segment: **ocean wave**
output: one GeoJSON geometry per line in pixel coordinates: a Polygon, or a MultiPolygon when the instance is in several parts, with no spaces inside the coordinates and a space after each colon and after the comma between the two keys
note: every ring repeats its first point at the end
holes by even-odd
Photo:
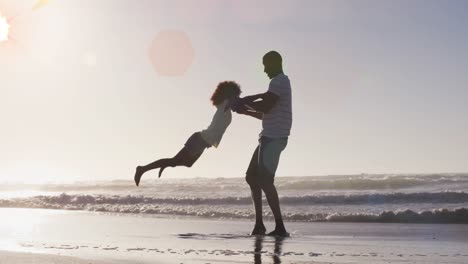
{"type": "MultiPolygon", "coordinates": [[[[110,195],[77,195],[62,193],[63,194],[47,196],[43,195],[26,198],[17,198],[0,200],[0,206],[5,206],[11,204],[37,204],[39,205],[44,204],[61,206],[72,205],[97,205],[101,204],[122,205],[147,204],[199,205],[247,205],[251,204],[251,197],[247,196],[243,197],[225,197],[211,198],[189,197],[171,197],[161,198],[142,196],[124,195],[126,196],[110,195]]],[[[287,205],[324,205],[328,204],[333,205],[353,205],[368,204],[372,205],[381,204],[434,203],[450,203],[452,204],[468,202],[468,193],[462,192],[439,192],[435,193],[423,192],[416,193],[386,193],[364,194],[345,195],[341,194],[337,195],[316,195],[294,196],[286,196],[280,197],[281,203],[287,205]]]]}
{"type": "MultiPolygon", "coordinates": [[[[275,185],[282,191],[305,191],[334,190],[338,191],[347,190],[365,191],[368,190],[385,190],[394,191],[411,189],[439,191],[444,190],[468,191],[468,174],[431,174],[409,175],[373,175],[364,174],[360,175],[322,176],[312,177],[308,176],[298,177],[275,177],[275,185]]],[[[137,190],[149,193],[156,192],[179,192],[177,191],[207,193],[220,191],[227,192],[231,191],[235,193],[241,191],[248,189],[243,177],[236,178],[200,178],[178,179],[158,179],[158,181],[146,181],[137,190]]],[[[37,190],[47,192],[75,192],[79,193],[100,192],[114,192],[118,193],[135,191],[134,181],[124,180],[113,180],[115,181],[93,182],[79,182],[71,184],[46,184],[42,185],[14,184],[4,184],[0,185],[0,191],[23,190],[37,190]]]]}
{"type": "Polygon", "coordinates": [[[425,192],[418,192],[414,193],[382,193],[366,194],[344,195],[320,195],[310,196],[288,197],[281,197],[281,203],[293,205],[296,204],[304,204],[308,205],[319,204],[342,204],[346,205],[367,204],[396,204],[419,203],[461,203],[468,202],[468,193],[462,192],[439,192],[435,193],[425,192]]]}
{"type": "MultiPolygon", "coordinates": [[[[368,175],[309,177],[276,177],[275,183],[283,196],[280,199],[285,221],[372,222],[447,223],[468,223],[467,209],[468,205],[468,175],[464,174],[449,175],[444,173],[434,175],[368,175]]],[[[254,219],[248,188],[242,178],[193,178],[191,179],[161,179],[156,182],[148,181],[137,189],[132,181],[121,181],[67,184],[52,184],[44,185],[39,188],[35,185],[0,185],[0,207],[32,208],[91,211],[113,213],[138,214],[155,214],[197,216],[224,219],[254,219]]],[[[265,219],[274,219],[268,210],[264,212],[265,219]]]]}
{"type": "Polygon", "coordinates": [[[468,178],[462,177],[432,177],[428,176],[420,177],[405,177],[401,176],[389,177],[368,177],[358,176],[344,177],[334,177],[326,178],[322,177],[313,179],[292,179],[288,181],[277,182],[278,187],[282,189],[290,190],[389,190],[402,189],[419,187],[438,186],[463,185],[468,188],[468,178]]]}
{"type": "MultiPolygon", "coordinates": [[[[188,197],[174,197],[160,198],[141,196],[134,196],[130,195],[122,196],[114,195],[110,196],[102,195],[73,195],[62,193],[63,194],[48,196],[42,195],[26,198],[0,199],[0,207],[39,207],[43,206],[48,207],[52,206],[57,207],[95,205],[100,205],[104,204],[111,205],[159,205],[157,204],[184,205],[251,205],[251,197],[230,197],[210,198],[188,197]]],[[[423,192],[421,193],[388,193],[366,194],[344,195],[316,195],[294,196],[286,196],[280,197],[281,204],[292,206],[306,205],[368,205],[391,204],[415,204],[419,203],[446,204],[451,204],[464,203],[468,202],[468,193],[462,192],[445,192],[431,193],[423,192]]]]}
{"type": "MultiPolygon", "coordinates": [[[[164,215],[179,216],[192,216],[219,219],[254,219],[255,217],[250,206],[244,206],[241,208],[235,206],[211,205],[198,206],[190,205],[158,204],[146,204],[142,203],[130,204],[83,203],[86,199],[76,203],[71,202],[68,197],[61,195],[62,203],[49,203],[44,201],[41,203],[31,201],[7,200],[0,200],[0,207],[12,207],[49,209],[68,210],[79,210],[97,212],[125,214],[164,215]]],[[[457,209],[437,209],[418,212],[411,210],[406,210],[386,211],[377,214],[373,213],[309,213],[310,210],[298,212],[283,212],[284,221],[311,222],[368,222],[391,223],[451,223],[468,224],[468,208],[459,208],[457,209]]],[[[264,220],[275,220],[270,212],[264,212],[264,220]]]]}
{"type": "Polygon", "coordinates": [[[353,214],[331,214],[326,216],[324,220],[331,222],[370,222],[393,223],[459,223],[468,224],[468,209],[464,208],[454,210],[442,209],[429,211],[417,212],[410,210],[401,211],[395,212],[391,211],[387,211],[380,214],[363,214],[359,213],[353,214]]]}

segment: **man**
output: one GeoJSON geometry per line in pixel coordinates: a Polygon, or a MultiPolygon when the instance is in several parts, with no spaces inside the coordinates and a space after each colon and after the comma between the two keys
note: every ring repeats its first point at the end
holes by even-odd
{"type": "Polygon", "coordinates": [[[250,187],[256,218],[255,226],[251,234],[254,235],[263,235],[267,232],[263,222],[262,213],[262,189],[275,218],[276,225],[275,230],[267,234],[273,236],[287,237],[289,235],[283,223],[277,191],[274,185],[274,179],[281,153],[286,147],[292,123],[292,114],[291,87],[289,79],[283,72],[281,55],[275,51],[270,51],[264,55],[263,59],[264,71],[271,80],[267,92],[242,98],[235,110],[236,112],[254,117],[261,120],[263,129],[260,135],[259,144],[254,152],[246,174],[246,180],[250,187]]]}

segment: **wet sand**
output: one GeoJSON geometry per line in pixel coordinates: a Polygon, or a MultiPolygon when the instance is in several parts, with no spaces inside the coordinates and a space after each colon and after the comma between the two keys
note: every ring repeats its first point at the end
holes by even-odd
{"type": "Polygon", "coordinates": [[[54,263],[61,264],[113,264],[117,262],[112,262],[100,260],[83,259],[81,258],[63,256],[59,255],[41,254],[34,253],[14,252],[0,251],[0,264],[50,264],[54,263]]]}
{"type": "MultiPolygon", "coordinates": [[[[458,263],[468,263],[468,225],[402,224],[334,223],[309,223],[290,222],[286,225],[293,236],[283,239],[269,237],[253,237],[248,235],[253,223],[249,221],[215,220],[181,217],[175,218],[148,216],[122,215],[75,211],[30,209],[0,209],[0,232],[2,236],[0,243],[0,263],[78,263],[255,263],[458,263]]],[[[275,223],[267,222],[267,228],[272,229],[275,223]]]]}

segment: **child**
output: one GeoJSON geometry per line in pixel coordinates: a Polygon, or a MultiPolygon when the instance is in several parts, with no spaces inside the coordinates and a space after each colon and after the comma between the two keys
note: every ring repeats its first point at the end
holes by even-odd
{"type": "Polygon", "coordinates": [[[159,168],[159,178],[166,167],[171,167],[182,166],[191,167],[198,159],[202,154],[206,148],[210,148],[211,146],[218,147],[223,135],[230,124],[232,119],[231,109],[232,105],[237,101],[241,92],[239,85],[232,81],[225,81],[220,83],[219,83],[211,98],[212,103],[217,109],[214,115],[211,123],[207,129],[195,133],[190,136],[185,145],[174,157],[161,159],[153,162],[145,166],[137,166],[134,178],[136,185],[139,186],[140,180],[143,174],[148,171],[159,168]]]}

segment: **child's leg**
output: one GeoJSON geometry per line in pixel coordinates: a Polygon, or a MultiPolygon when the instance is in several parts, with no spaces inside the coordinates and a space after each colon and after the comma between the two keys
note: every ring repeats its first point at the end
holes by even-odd
{"type": "Polygon", "coordinates": [[[194,156],[190,154],[188,150],[185,147],[180,151],[172,158],[166,158],[157,160],[151,163],[144,166],[137,166],[134,179],[137,186],[138,186],[142,175],[148,171],[155,169],[160,168],[159,177],[160,177],[162,172],[166,167],[170,167],[183,166],[191,167],[196,160],[202,154],[194,156]]]}
{"type": "Polygon", "coordinates": [[[203,152],[198,153],[198,154],[191,154],[187,148],[183,148],[176,156],[171,159],[175,160],[173,162],[177,165],[172,165],[162,166],[160,169],[158,177],[160,178],[163,172],[166,167],[170,167],[181,166],[192,167],[195,162],[199,159],[203,152]]]}
{"type": "Polygon", "coordinates": [[[174,157],[172,158],[168,158],[160,159],[144,166],[139,166],[140,171],[141,169],[142,174],[148,171],[159,168],[164,167],[173,167],[177,166],[177,163],[174,157]]]}

